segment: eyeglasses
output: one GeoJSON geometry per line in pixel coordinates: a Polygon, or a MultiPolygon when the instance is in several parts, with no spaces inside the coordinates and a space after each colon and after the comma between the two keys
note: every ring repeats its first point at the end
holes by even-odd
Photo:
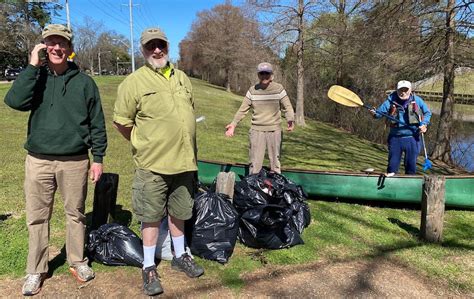
{"type": "Polygon", "coordinates": [[[49,40],[44,42],[46,46],[51,47],[55,47],[53,46],[59,45],[60,48],[64,48],[68,47],[69,43],[65,41],[58,41],[60,42],[56,41],[49,40]]]}
{"type": "Polygon", "coordinates": [[[403,87],[397,90],[399,93],[407,93],[411,90],[409,88],[403,87]]]}
{"type": "Polygon", "coordinates": [[[272,73],[265,71],[261,71],[263,72],[259,72],[258,74],[263,75],[269,75],[272,73]]]}
{"type": "Polygon", "coordinates": [[[148,42],[144,45],[144,48],[148,51],[153,51],[157,48],[161,50],[167,48],[167,42],[166,42],[162,40],[156,39],[148,42]]]}

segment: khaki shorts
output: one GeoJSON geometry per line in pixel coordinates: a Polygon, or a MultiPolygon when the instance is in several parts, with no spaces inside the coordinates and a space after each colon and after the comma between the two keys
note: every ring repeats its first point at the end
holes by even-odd
{"type": "Polygon", "coordinates": [[[137,220],[145,223],[158,222],[168,214],[180,220],[186,220],[192,218],[192,213],[194,201],[192,196],[195,185],[195,172],[188,172],[172,175],[165,175],[142,169],[136,169],[132,189],[132,203],[134,212],[137,216],[137,220]]]}

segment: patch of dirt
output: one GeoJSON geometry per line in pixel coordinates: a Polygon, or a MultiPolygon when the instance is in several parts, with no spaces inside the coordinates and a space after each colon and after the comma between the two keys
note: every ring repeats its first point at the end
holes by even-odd
{"type": "MultiPolygon", "coordinates": [[[[382,259],[371,261],[356,261],[333,263],[321,262],[297,266],[267,267],[251,273],[244,274],[242,278],[245,284],[238,294],[233,290],[224,286],[216,279],[204,276],[196,279],[189,279],[184,274],[172,270],[169,263],[163,263],[158,267],[165,293],[159,297],[167,298],[185,297],[197,298],[204,297],[215,298],[246,297],[244,298],[281,297],[306,298],[310,297],[333,298],[352,297],[375,298],[386,297],[409,298],[474,298],[474,293],[459,293],[449,290],[438,282],[432,282],[411,272],[407,269],[382,259]]],[[[55,275],[45,281],[41,293],[34,297],[41,298],[49,298],[53,297],[62,298],[146,298],[141,289],[141,273],[139,269],[133,270],[118,267],[115,272],[98,273],[95,279],[85,284],[78,283],[69,275],[55,275]]],[[[22,279],[5,279],[0,281],[1,296],[16,297],[21,297],[22,279]]]]}

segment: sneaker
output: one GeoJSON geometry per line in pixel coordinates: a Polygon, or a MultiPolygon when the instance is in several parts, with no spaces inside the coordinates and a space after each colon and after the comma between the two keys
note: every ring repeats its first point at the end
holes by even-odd
{"type": "Polygon", "coordinates": [[[40,273],[36,274],[27,274],[26,279],[24,283],[22,288],[22,292],[24,296],[32,296],[40,292],[44,276],[40,273]]]}
{"type": "Polygon", "coordinates": [[[144,269],[142,269],[143,285],[144,293],[149,296],[152,296],[157,295],[163,293],[163,289],[159,280],[159,277],[156,269],[156,265],[153,265],[148,267],[144,269]]]}
{"type": "Polygon", "coordinates": [[[95,274],[93,270],[89,266],[85,264],[80,264],[82,265],[78,265],[70,267],[69,269],[73,276],[80,282],[86,282],[91,280],[95,278],[95,274]]]}
{"type": "Polygon", "coordinates": [[[204,269],[200,266],[195,263],[191,256],[190,256],[186,253],[185,253],[180,257],[179,258],[173,257],[171,264],[172,268],[179,271],[186,273],[187,276],[193,278],[201,276],[204,272],[204,269]]]}

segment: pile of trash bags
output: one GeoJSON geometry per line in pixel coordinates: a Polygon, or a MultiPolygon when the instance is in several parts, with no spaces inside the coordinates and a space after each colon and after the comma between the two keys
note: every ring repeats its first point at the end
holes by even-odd
{"type": "Polygon", "coordinates": [[[244,177],[241,181],[236,183],[234,194],[234,205],[239,213],[240,217],[240,221],[238,237],[241,242],[249,247],[258,248],[276,249],[285,248],[304,243],[300,235],[305,227],[309,226],[311,219],[309,207],[305,201],[307,196],[301,186],[297,185],[282,175],[263,169],[257,174],[251,175],[244,177]]]}
{"type": "MultiPolygon", "coordinates": [[[[235,185],[233,203],[227,195],[207,190],[196,195],[192,219],[187,222],[186,241],[189,246],[186,251],[203,258],[216,261],[223,264],[227,262],[232,255],[237,239],[245,245],[254,248],[278,249],[285,248],[304,243],[301,237],[304,228],[310,224],[311,218],[309,207],[306,202],[306,195],[301,186],[297,185],[282,175],[262,169],[260,173],[244,177],[235,185]]],[[[91,258],[106,265],[127,265],[142,267],[143,259],[142,241],[135,233],[128,228],[119,224],[102,224],[99,228],[90,232],[87,247],[91,258]]],[[[173,258],[171,239],[168,226],[168,219],[164,218],[161,225],[157,243],[156,258],[160,259],[169,260],[173,258]]]]}

